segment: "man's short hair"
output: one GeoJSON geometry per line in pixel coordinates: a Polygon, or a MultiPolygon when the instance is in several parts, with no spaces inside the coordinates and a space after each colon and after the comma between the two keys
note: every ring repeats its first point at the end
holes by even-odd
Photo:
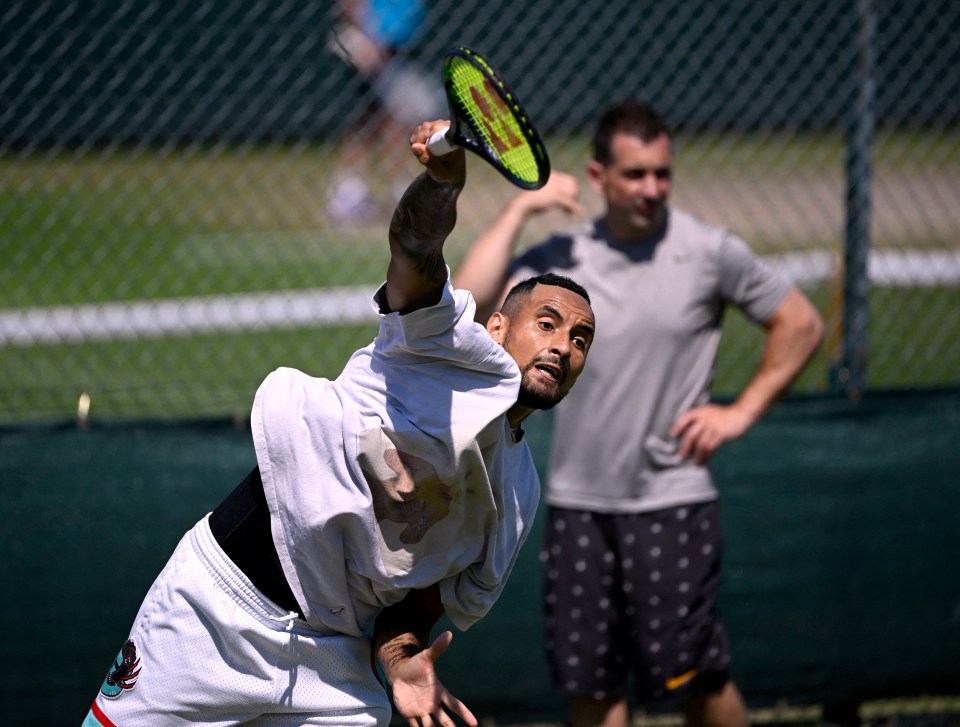
{"type": "Polygon", "coordinates": [[[587,303],[591,303],[587,290],[581,285],[568,277],[553,273],[544,273],[521,281],[512,287],[504,300],[501,310],[509,315],[519,300],[529,295],[537,285],[557,286],[571,291],[585,299],[587,303]]]}
{"type": "Polygon", "coordinates": [[[642,100],[630,99],[613,104],[606,109],[598,120],[593,139],[593,150],[594,160],[605,166],[612,162],[612,138],[617,133],[625,133],[638,138],[645,143],[651,142],[662,135],[672,138],[671,130],[665,119],[648,103],[642,100]]]}

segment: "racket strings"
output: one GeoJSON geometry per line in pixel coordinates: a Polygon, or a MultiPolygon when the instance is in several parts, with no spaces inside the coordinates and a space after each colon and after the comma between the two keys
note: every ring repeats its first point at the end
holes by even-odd
{"type": "Polygon", "coordinates": [[[458,105],[465,115],[468,125],[496,159],[511,173],[529,183],[536,183],[540,176],[540,164],[532,142],[525,129],[523,117],[502,98],[493,80],[472,64],[462,59],[454,58],[448,68],[448,78],[452,92],[461,101],[458,105]]]}

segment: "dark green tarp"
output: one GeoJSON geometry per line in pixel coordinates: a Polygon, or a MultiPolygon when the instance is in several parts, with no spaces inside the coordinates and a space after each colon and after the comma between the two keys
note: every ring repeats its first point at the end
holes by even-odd
{"type": "MultiPolygon", "coordinates": [[[[726,568],[722,601],[733,643],[735,678],[753,706],[779,700],[812,703],[960,692],[960,578],[956,564],[960,549],[960,390],[868,395],[857,405],[835,398],[796,398],[785,401],[743,439],[727,446],[715,460],[727,533],[726,568]]],[[[125,636],[143,595],[184,532],[218,502],[255,463],[249,431],[228,422],[109,422],[83,430],[70,425],[0,429],[0,580],[3,584],[0,708],[5,724],[79,724],[125,636]]],[[[478,713],[504,721],[554,720],[562,716],[562,699],[549,685],[541,649],[538,559],[539,520],[502,598],[487,619],[456,639],[440,665],[447,685],[478,713]]],[[[528,434],[539,465],[546,461],[550,418],[536,418],[528,434]]]]}

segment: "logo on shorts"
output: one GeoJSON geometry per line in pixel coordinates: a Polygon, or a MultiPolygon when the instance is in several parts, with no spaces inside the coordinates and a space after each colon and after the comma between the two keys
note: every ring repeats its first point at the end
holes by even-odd
{"type": "Polygon", "coordinates": [[[667,679],[665,685],[667,689],[673,691],[678,689],[688,683],[697,675],[697,669],[692,669],[678,676],[667,679]]]}
{"type": "Polygon", "coordinates": [[[128,639],[120,651],[106,677],[100,691],[107,698],[116,698],[126,691],[134,688],[141,671],[141,664],[133,639],[128,639]]]}

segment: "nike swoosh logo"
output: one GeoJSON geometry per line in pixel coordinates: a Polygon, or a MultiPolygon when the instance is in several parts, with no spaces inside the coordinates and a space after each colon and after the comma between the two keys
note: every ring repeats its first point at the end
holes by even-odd
{"type": "Polygon", "coordinates": [[[676,677],[672,677],[666,680],[665,685],[667,690],[675,690],[687,683],[695,677],[697,673],[697,669],[692,669],[676,677]]]}

